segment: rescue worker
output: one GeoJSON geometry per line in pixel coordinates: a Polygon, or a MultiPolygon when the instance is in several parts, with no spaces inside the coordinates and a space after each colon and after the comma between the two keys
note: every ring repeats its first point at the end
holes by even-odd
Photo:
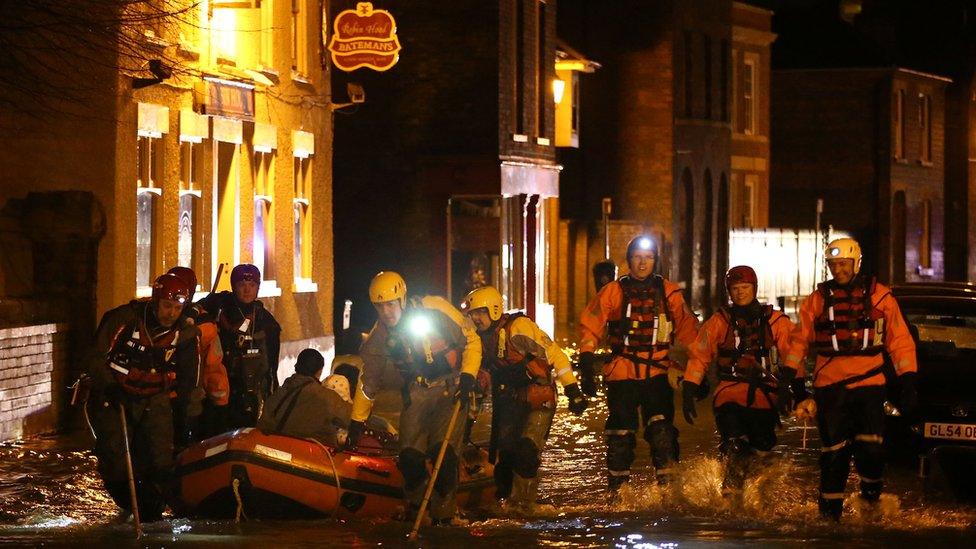
{"type": "Polygon", "coordinates": [[[227,370],[230,384],[230,395],[227,425],[224,430],[255,425],[266,399],[278,386],[277,374],[280,344],[280,326],[274,317],[257,298],[261,277],[259,269],[250,263],[234,266],[230,276],[232,291],[212,293],[197,303],[214,318],[218,327],[224,357],[223,362],[227,370]]]}
{"type": "Polygon", "coordinates": [[[299,353],[295,366],[295,373],[284,381],[280,389],[269,397],[257,425],[261,430],[301,438],[312,438],[337,448],[344,440],[351,408],[351,402],[346,402],[334,391],[327,388],[320,383],[325,364],[322,354],[314,349],[305,349],[299,353]]]}
{"type": "Polygon", "coordinates": [[[596,356],[592,353],[607,335],[612,356],[603,369],[609,414],[606,424],[608,480],[610,491],[615,494],[621,486],[629,481],[639,427],[643,427],[645,440],[649,443],[658,481],[663,483],[669,480],[672,465],[678,460],[678,432],[674,425],[673,389],[668,381],[667,370],[677,364],[668,357],[675,343],[690,346],[697,334],[697,319],[687,307],[678,286],[654,272],[660,258],[650,236],[637,236],[628,243],[626,257],[630,273],[604,286],[580,316],[580,385],[585,395],[596,396],[596,356]]]}
{"type": "Polygon", "coordinates": [[[473,403],[482,354],[481,341],[471,322],[442,297],[434,296],[407,299],[406,283],[398,273],[387,271],[376,275],[369,285],[369,297],[379,317],[360,351],[364,362],[362,378],[363,391],[356,391],[349,435],[349,447],[354,448],[369,416],[373,398],[385,385],[383,381],[391,370],[398,371],[403,399],[399,425],[400,447],[398,466],[404,478],[404,492],[408,506],[406,519],[416,519],[429,476],[427,462],[435,460],[443,440],[448,439],[449,443],[430,501],[430,518],[434,524],[448,525],[453,523],[456,510],[455,496],[458,482],[459,452],[465,416],[458,417],[451,433],[447,432],[455,401],[461,400],[463,410],[473,403]]]}
{"type": "Polygon", "coordinates": [[[194,270],[183,266],[176,266],[166,272],[177,276],[185,282],[190,290],[187,306],[184,307],[184,316],[198,328],[200,334],[199,347],[202,383],[207,397],[204,403],[199,425],[191,425],[187,432],[185,440],[177,440],[177,448],[181,448],[189,443],[218,434],[225,423],[226,411],[229,400],[229,382],[227,372],[223,362],[223,353],[216,323],[203,308],[191,303],[198,283],[194,270]]]}
{"type": "Polygon", "coordinates": [[[824,517],[838,521],[842,513],[845,488],[852,456],[860,479],[860,498],[870,504],[879,500],[883,487],[884,452],[882,447],[884,422],[885,380],[883,373],[884,352],[888,353],[900,382],[902,414],[911,417],[917,402],[915,383],[917,368],[914,342],[894,297],[886,286],[860,272],[862,256],[858,242],[850,238],[841,238],[828,243],[825,254],[832,279],[822,283],[801,304],[799,321],[792,334],[793,348],[788,359],[802,357],[812,345],[817,354],[813,376],[814,395],[812,401],[805,401],[797,408],[798,418],[811,411],[815,413],[822,443],[819,509],[824,517]]]}
{"type": "Polygon", "coordinates": [[[100,322],[88,368],[92,381],[92,393],[88,403],[88,411],[96,437],[95,452],[98,459],[98,469],[106,489],[117,505],[128,513],[132,511],[126,460],[126,446],[119,406],[124,410],[140,515],[146,521],[159,520],[169,498],[172,469],[174,464],[174,421],[182,420],[181,428],[196,420],[202,409],[203,391],[199,388],[200,372],[198,349],[198,330],[181,315],[190,295],[188,285],[176,275],[164,274],[154,281],[151,300],[135,300],[105,313],[100,322]]]}
{"type": "Polygon", "coordinates": [[[803,398],[805,391],[802,378],[798,378],[796,369],[778,365],[778,357],[789,357],[793,325],[787,316],[756,299],[758,279],[754,270],[747,265],[730,268],[725,277],[725,286],[731,302],[712,315],[700,328],[697,339],[691,346],[683,383],[683,413],[687,422],[692,425],[696,416],[695,402],[699,387],[712,360],[717,358],[719,383],[713,397],[714,416],[720,439],[719,451],[727,461],[723,487],[723,495],[740,497],[752,456],[770,451],[776,443],[775,429],[779,424],[778,411],[786,415],[792,410],[793,396],[803,398]]]}
{"type": "Polygon", "coordinates": [[[556,405],[556,379],[558,379],[569,401],[569,408],[575,415],[581,415],[589,403],[580,390],[567,356],[535,322],[521,312],[505,313],[501,294],[494,287],[486,286],[472,291],[465,297],[462,308],[475,325],[481,338],[483,351],[482,368],[491,376],[492,420],[489,459],[494,464],[495,498],[506,501],[508,509],[530,512],[535,504],[541,455],[552,424],[556,405]]]}

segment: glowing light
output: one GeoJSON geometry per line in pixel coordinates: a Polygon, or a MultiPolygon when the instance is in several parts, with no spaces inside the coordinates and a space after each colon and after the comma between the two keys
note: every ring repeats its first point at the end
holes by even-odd
{"type": "Polygon", "coordinates": [[[638,242],[638,248],[644,250],[648,250],[652,249],[652,243],[651,239],[644,237],[646,238],[641,238],[638,242]]]}
{"type": "Polygon", "coordinates": [[[561,79],[557,78],[552,80],[552,86],[554,102],[556,105],[560,104],[564,95],[566,82],[561,79]]]}
{"type": "Polygon", "coordinates": [[[429,318],[423,315],[418,315],[411,318],[409,327],[411,332],[418,337],[424,337],[431,331],[431,324],[429,318]]]}
{"type": "Polygon", "coordinates": [[[841,251],[839,248],[835,247],[831,248],[830,248],[828,254],[832,257],[836,257],[840,255],[841,251]]]}

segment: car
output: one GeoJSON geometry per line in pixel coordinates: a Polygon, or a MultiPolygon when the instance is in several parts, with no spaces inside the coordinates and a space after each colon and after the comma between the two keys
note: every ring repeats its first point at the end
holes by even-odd
{"type": "Polygon", "coordinates": [[[889,414],[887,445],[890,451],[904,454],[906,450],[918,456],[920,471],[926,478],[927,492],[941,492],[956,496],[976,496],[976,475],[970,474],[976,465],[976,295],[970,295],[948,288],[941,292],[916,291],[918,287],[906,289],[897,287],[893,288],[903,316],[916,342],[918,365],[918,384],[919,406],[912,418],[900,417],[897,407],[900,403],[897,382],[889,365],[889,393],[893,404],[887,407],[889,414]]]}
{"type": "Polygon", "coordinates": [[[976,285],[966,282],[955,282],[933,281],[931,282],[916,282],[895,284],[891,286],[893,292],[897,297],[913,295],[914,296],[945,296],[976,297],[976,285]]]}

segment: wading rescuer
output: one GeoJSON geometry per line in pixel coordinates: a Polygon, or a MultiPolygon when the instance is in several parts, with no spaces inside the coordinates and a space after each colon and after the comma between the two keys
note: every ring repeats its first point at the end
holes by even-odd
{"type": "Polygon", "coordinates": [[[713,397],[714,415],[720,438],[719,450],[727,462],[722,494],[733,497],[740,496],[753,454],[769,452],[776,443],[775,430],[779,423],[777,412],[787,414],[791,413],[795,394],[799,400],[805,397],[802,377],[798,377],[796,368],[778,364],[778,356],[795,365],[799,362],[798,357],[789,357],[793,324],[785,314],[756,300],[758,277],[750,266],[735,266],[728,271],[725,278],[726,288],[731,304],[723,307],[702,324],[696,340],[689,350],[689,358],[683,384],[683,413],[689,424],[696,417],[695,398],[709,365],[717,358],[719,383],[713,397]]]}
{"type": "Polygon", "coordinates": [[[612,493],[629,481],[631,465],[635,457],[636,437],[639,427],[644,427],[644,438],[650,445],[659,483],[669,480],[672,465],[678,460],[678,432],[674,425],[673,391],[666,374],[676,364],[668,357],[674,343],[690,346],[697,335],[697,319],[687,307],[678,286],[654,272],[659,254],[648,236],[639,236],[631,240],[627,249],[628,274],[602,288],[581,315],[580,370],[582,391],[589,396],[596,396],[596,359],[593,352],[607,334],[613,356],[603,369],[609,415],[606,423],[608,482],[612,493]]]}
{"type": "Polygon", "coordinates": [[[203,412],[198,425],[192,423],[183,434],[185,438],[176,440],[178,450],[188,444],[220,433],[223,422],[217,419],[226,417],[225,411],[229,401],[229,382],[226,369],[223,364],[223,355],[216,323],[202,308],[191,302],[198,283],[197,278],[193,270],[187,267],[178,266],[170,269],[167,273],[175,275],[183,280],[191,291],[183,312],[184,316],[199,329],[199,350],[202,382],[207,398],[204,402],[203,412]]]}
{"type": "Polygon", "coordinates": [[[819,507],[823,516],[839,521],[842,512],[845,487],[852,455],[860,478],[860,498],[869,503],[876,503],[880,498],[884,465],[883,439],[885,390],[882,353],[887,351],[900,382],[902,414],[911,417],[917,404],[915,381],[917,369],[915,345],[895,299],[887,287],[860,273],[862,249],[854,239],[842,238],[829,242],[825,256],[833,279],[822,283],[801,305],[799,322],[792,334],[792,355],[803,356],[812,344],[817,354],[813,375],[814,397],[798,405],[797,417],[807,417],[815,412],[823,447],[820,461],[821,473],[819,507]]]}
{"type": "Polygon", "coordinates": [[[231,291],[212,293],[197,303],[214,318],[218,327],[224,357],[223,362],[228,374],[230,387],[230,400],[222,430],[255,426],[266,398],[278,387],[277,373],[280,345],[280,326],[274,317],[257,298],[261,277],[259,269],[252,264],[242,264],[234,267],[230,275],[231,291]]]}
{"type": "Polygon", "coordinates": [[[181,315],[190,295],[188,285],[176,275],[165,274],[155,280],[151,300],[136,300],[107,312],[102,318],[96,336],[96,344],[88,365],[92,383],[92,394],[88,401],[89,414],[96,437],[95,453],[98,459],[98,469],[107,491],[119,507],[131,513],[132,509],[128,480],[126,441],[119,406],[124,410],[140,515],[144,521],[159,520],[167,502],[174,456],[174,418],[183,430],[200,415],[204,396],[200,384],[200,368],[198,350],[198,330],[181,315]]]}
{"type": "Polygon", "coordinates": [[[569,401],[569,409],[576,415],[582,414],[589,402],[581,392],[567,356],[536,323],[522,313],[505,313],[501,294],[492,286],[472,290],[465,298],[463,308],[476,327],[482,339],[483,353],[482,369],[491,374],[492,416],[490,460],[495,463],[494,474],[497,499],[506,501],[509,509],[531,512],[536,500],[541,454],[553,420],[556,404],[556,379],[558,379],[569,401]]]}
{"type": "Polygon", "coordinates": [[[407,299],[406,283],[398,273],[387,271],[376,275],[369,285],[369,296],[379,317],[361,349],[364,366],[362,377],[362,392],[356,390],[347,444],[354,449],[372,406],[371,400],[384,385],[383,380],[392,369],[399,372],[403,400],[400,418],[400,449],[398,466],[404,478],[404,491],[408,506],[407,518],[413,520],[419,512],[429,475],[426,463],[434,461],[444,440],[448,437],[450,442],[431,497],[430,516],[434,524],[451,524],[456,512],[455,498],[458,481],[459,452],[465,417],[459,417],[451,432],[447,433],[455,401],[460,399],[463,411],[473,403],[482,354],[481,341],[472,323],[444,298],[433,296],[407,299]]]}

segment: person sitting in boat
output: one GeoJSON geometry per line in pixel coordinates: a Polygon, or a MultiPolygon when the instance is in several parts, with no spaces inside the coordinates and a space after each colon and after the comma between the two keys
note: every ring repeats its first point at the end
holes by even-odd
{"type": "Polygon", "coordinates": [[[262,414],[256,426],[262,431],[302,438],[313,438],[327,445],[338,446],[344,441],[339,440],[340,434],[346,430],[351,412],[351,403],[345,401],[338,394],[319,383],[324,367],[324,357],[315,349],[305,349],[298,354],[294,374],[284,381],[280,389],[271,395],[265,403],[262,414]]]}
{"type": "MultiPolygon", "coordinates": [[[[343,400],[352,404],[356,396],[363,391],[363,385],[360,378],[364,367],[364,362],[358,354],[366,335],[356,330],[346,330],[336,337],[336,355],[332,362],[330,375],[323,380],[323,385],[339,394],[343,400]]],[[[375,414],[371,413],[365,422],[364,429],[386,446],[395,447],[398,431],[388,420],[375,414]]]]}

